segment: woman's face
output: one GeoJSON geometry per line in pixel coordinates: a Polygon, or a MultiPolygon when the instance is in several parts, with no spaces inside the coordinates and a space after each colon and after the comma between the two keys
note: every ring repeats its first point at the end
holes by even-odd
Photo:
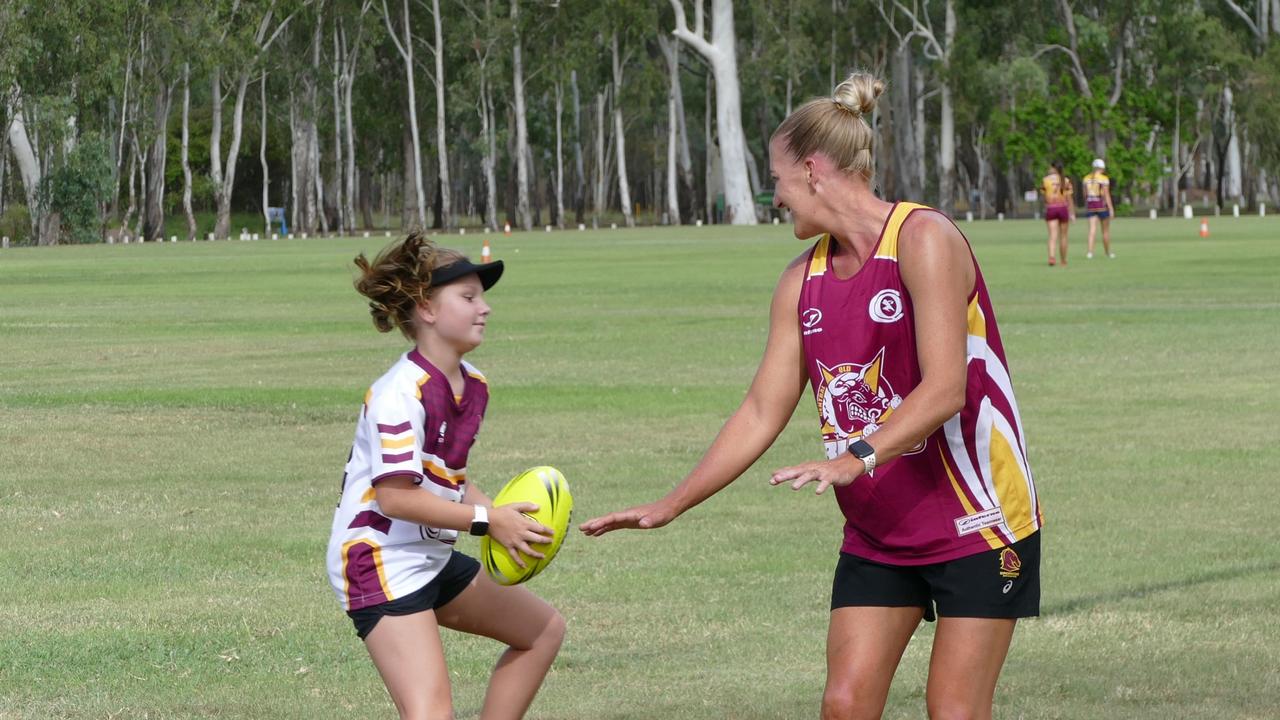
{"type": "Polygon", "coordinates": [[[465,353],[479,346],[483,342],[485,326],[492,308],[485,302],[483,287],[477,275],[471,274],[441,287],[421,310],[421,319],[434,329],[435,335],[461,353],[465,353]]]}
{"type": "Polygon", "coordinates": [[[785,139],[781,137],[775,137],[770,143],[770,174],[775,187],[773,203],[777,209],[791,211],[794,233],[797,238],[806,239],[822,233],[822,229],[816,226],[813,221],[816,208],[816,200],[810,180],[812,169],[802,162],[795,160],[786,148],[785,139]]]}

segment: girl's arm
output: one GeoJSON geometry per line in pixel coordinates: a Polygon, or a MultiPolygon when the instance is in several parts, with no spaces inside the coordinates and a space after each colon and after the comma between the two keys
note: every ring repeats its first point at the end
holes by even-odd
{"type": "Polygon", "coordinates": [[[762,360],[745,399],[727,421],[700,461],[678,486],[657,501],[616,512],[584,522],[579,528],[588,535],[597,536],[618,529],[647,529],[661,527],[722,489],[738,477],[768,449],[789,420],[803,391],[806,378],[800,327],[796,313],[807,255],[796,259],[783,273],[775,291],[770,312],[770,331],[762,360]]]}
{"type": "MultiPolygon", "coordinates": [[[[375,487],[376,501],[382,513],[393,518],[432,527],[466,532],[470,530],[475,511],[474,504],[489,505],[488,499],[469,482],[462,503],[449,501],[421,488],[412,476],[398,475],[383,479],[375,487]]],[[[534,543],[549,543],[552,539],[552,531],[523,513],[536,511],[539,507],[533,503],[515,503],[489,509],[488,514],[489,528],[488,535],[507,549],[513,559],[523,567],[519,552],[540,559],[544,556],[529,546],[534,543]]]]}

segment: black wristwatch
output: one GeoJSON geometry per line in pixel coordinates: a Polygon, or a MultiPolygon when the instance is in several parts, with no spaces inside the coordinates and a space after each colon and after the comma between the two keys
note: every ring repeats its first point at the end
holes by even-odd
{"type": "Polygon", "coordinates": [[[477,503],[474,507],[473,519],[468,533],[473,536],[484,536],[488,534],[489,526],[487,508],[477,503]]]}
{"type": "Polygon", "coordinates": [[[866,474],[873,472],[876,466],[876,453],[874,448],[862,438],[848,445],[848,452],[863,461],[866,474]]]}

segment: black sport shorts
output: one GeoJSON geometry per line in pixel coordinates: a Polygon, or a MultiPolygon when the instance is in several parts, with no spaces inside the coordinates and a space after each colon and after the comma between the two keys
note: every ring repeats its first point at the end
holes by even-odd
{"type": "Polygon", "coordinates": [[[898,566],[879,563],[841,552],[834,577],[831,608],[858,606],[889,607],[922,607],[927,621],[934,621],[937,617],[1016,618],[1038,616],[1040,601],[1040,533],[1036,533],[1005,548],[987,551],[945,562],[914,566],[898,566]]]}
{"type": "Polygon", "coordinates": [[[354,624],[359,637],[364,640],[384,615],[407,615],[440,608],[454,599],[468,586],[480,569],[480,562],[455,550],[440,573],[420,589],[402,597],[384,603],[346,612],[354,624]]]}

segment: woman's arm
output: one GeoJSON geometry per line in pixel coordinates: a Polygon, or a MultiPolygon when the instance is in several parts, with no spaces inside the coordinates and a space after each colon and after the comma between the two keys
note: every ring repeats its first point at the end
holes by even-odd
{"type": "MultiPolygon", "coordinates": [[[[918,361],[922,375],[920,384],[908,394],[886,422],[866,440],[874,449],[879,466],[913,449],[964,406],[967,380],[966,346],[968,297],[975,283],[974,263],[964,238],[949,220],[937,213],[918,213],[907,220],[899,246],[899,269],[913,306],[918,361]]],[[[866,471],[861,460],[847,452],[832,460],[812,462],[778,470],[770,480],[775,485],[789,482],[797,490],[810,482],[816,482],[819,495],[830,485],[847,486],[866,471]]]]}
{"type": "Polygon", "coordinates": [[[595,537],[616,529],[645,529],[661,527],[722,489],[738,477],[758,459],[786,426],[803,391],[806,378],[797,309],[805,262],[803,255],[787,267],[775,290],[770,313],[770,331],[762,360],[745,399],[727,421],[701,460],[679,485],[658,501],[612,513],[583,523],[579,529],[595,537]]]}

